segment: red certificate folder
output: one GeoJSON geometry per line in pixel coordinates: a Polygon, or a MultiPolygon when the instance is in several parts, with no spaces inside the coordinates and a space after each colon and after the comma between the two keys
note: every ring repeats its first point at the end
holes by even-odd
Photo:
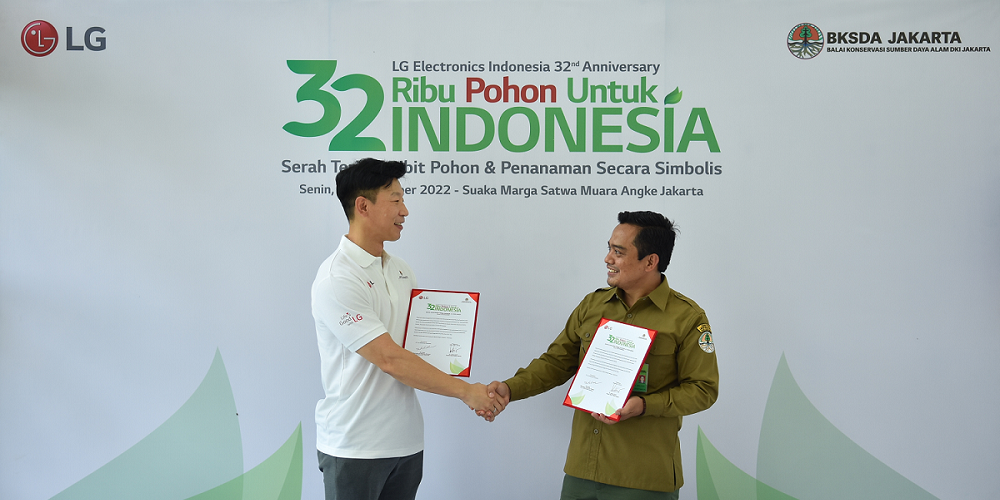
{"type": "Polygon", "coordinates": [[[591,343],[566,394],[563,405],[591,413],[601,413],[611,420],[618,421],[620,417],[614,412],[624,406],[640,374],[642,366],[656,337],[656,331],[637,326],[602,318],[591,343]]]}
{"type": "Polygon", "coordinates": [[[404,348],[413,352],[432,365],[451,376],[470,377],[476,325],[478,317],[479,292],[465,292],[422,289],[413,289],[411,295],[403,343],[404,348]]]}

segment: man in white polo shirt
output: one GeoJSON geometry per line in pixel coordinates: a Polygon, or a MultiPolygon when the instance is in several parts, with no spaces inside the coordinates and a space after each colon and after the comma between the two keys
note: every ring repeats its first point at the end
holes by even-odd
{"type": "Polygon", "coordinates": [[[405,163],[365,158],[337,173],[337,193],[349,221],[349,233],[342,237],[338,249],[321,264],[312,287],[312,310],[316,325],[325,398],[317,402],[316,413],[319,468],[323,472],[327,500],[380,500],[413,499],[422,476],[423,418],[414,389],[457,398],[474,410],[499,413],[504,407],[482,384],[471,384],[444,373],[401,347],[411,290],[417,285],[413,271],[403,260],[384,251],[384,242],[399,240],[407,212],[399,179],[406,173],[405,163]]]}

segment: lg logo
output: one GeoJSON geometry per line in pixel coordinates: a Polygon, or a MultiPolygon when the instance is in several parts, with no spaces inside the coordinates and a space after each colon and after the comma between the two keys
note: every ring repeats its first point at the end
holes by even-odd
{"type": "MultiPolygon", "coordinates": [[[[54,51],[58,44],[59,40],[58,32],[52,24],[42,20],[37,20],[29,23],[23,28],[21,39],[23,48],[30,54],[37,57],[45,56],[54,51]]],[[[75,51],[81,51],[86,49],[92,51],[103,51],[106,47],[106,38],[102,36],[105,31],[103,27],[92,27],[86,30],[83,39],[83,45],[75,45],[73,38],[73,27],[66,27],[66,50],[75,51]]]]}
{"type": "Polygon", "coordinates": [[[49,22],[39,20],[28,23],[23,30],[21,39],[23,48],[30,54],[39,57],[47,55],[54,50],[58,43],[58,34],[55,28],[49,22]]]}

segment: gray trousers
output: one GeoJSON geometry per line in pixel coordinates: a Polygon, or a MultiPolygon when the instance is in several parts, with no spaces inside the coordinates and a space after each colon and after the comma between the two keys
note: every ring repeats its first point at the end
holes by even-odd
{"type": "Polygon", "coordinates": [[[375,459],[351,459],[330,456],[318,451],[319,468],[324,478],[326,500],[414,500],[422,476],[423,451],[406,457],[375,459]]]}

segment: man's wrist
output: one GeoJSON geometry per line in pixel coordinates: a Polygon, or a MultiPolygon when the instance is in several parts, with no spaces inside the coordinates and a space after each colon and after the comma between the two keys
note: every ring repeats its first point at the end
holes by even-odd
{"type": "MultiPolygon", "coordinates": [[[[507,392],[507,396],[511,402],[512,400],[513,402],[513,391],[510,385],[507,381],[500,381],[500,384],[506,387],[507,392]]],[[[507,379],[510,380],[512,379],[507,379]]]]}
{"type": "Polygon", "coordinates": [[[642,403],[642,407],[641,412],[637,416],[641,416],[645,414],[646,410],[646,401],[643,396],[638,396],[642,403]]]}

